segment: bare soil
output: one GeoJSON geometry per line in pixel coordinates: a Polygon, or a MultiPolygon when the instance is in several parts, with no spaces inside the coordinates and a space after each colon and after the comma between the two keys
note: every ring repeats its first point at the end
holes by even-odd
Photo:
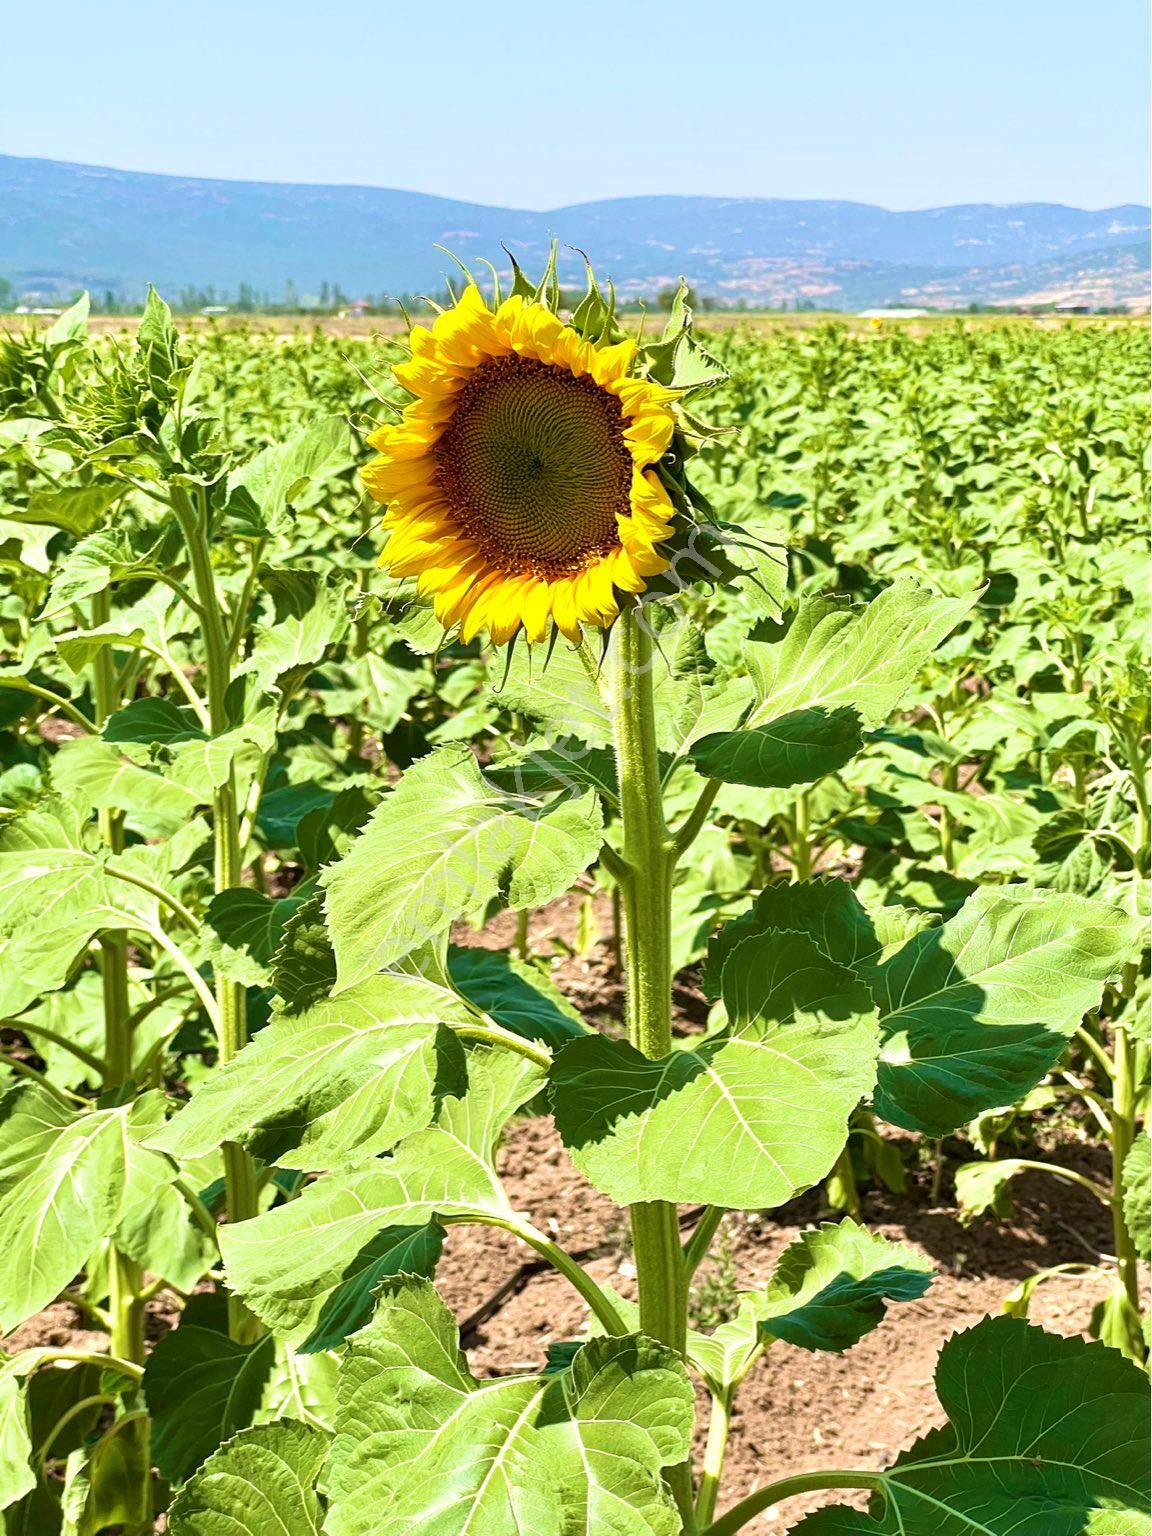
{"type": "MultiPolygon", "coordinates": [[[[955,1218],[950,1168],[973,1153],[961,1144],[947,1147],[939,1196],[932,1196],[934,1148],[918,1137],[903,1137],[909,1187],[904,1194],[865,1190],[864,1218],[872,1229],[916,1247],[931,1259],[937,1275],[924,1299],[892,1306],[884,1323],[844,1356],[809,1353],[777,1343],[744,1386],[733,1424],[721,1509],[771,1480],[821,1468],[877,1467],[942,1419],[932,1384],[939,1347],[954,1333],[1000,1311],[1005,1296],[1025,1277],[1055,1264],[1092,1262],[1111,1247],[1107,1208],[1077,1187],[1030,1173],[1017,1180],[1012,1219],[985,1219],[966,1229],[955,1218]]],[[[550,1344],[581,1337],[588,1329],[587,1309],[565,1281],[509,1235],[483,1228],[450,1228],[437,1283],[462,1325],[464,1347],[478,1376],[538,1369],[550,1344]]],[[[635,1296],[626,1216],[575,1172],[549,1120],[524,1117],[508,1128],[498,1163],[513,1205],[624,1295],[635,1296]]],[[[713,1321],[739,1290],[765,1283],[780,1252],[805,1228],[829,1215],[816,1189],[774,1212],[736,1213],[727,1219],[711,1259],[701,1267],[693,1295],[696,1322],[713,1321]]],[[[600,937],[581,955],[577,945],[577,899],[571,897],[533,916],[530,941],[534,954],[551,957],[552,977],[576,1006],[600,1028],[621,1028],[623,993],[614,965],[610,902],[597,896],[593,910],[600,937]]],[[[1032,1321],[1063,1334],[1084,1333],[1109,1284],[1101,1275],[1073,1275],[1041,1285],[1032,1302],[1032,1321]]],[[[91,1330],[70,1304],[55,1304],[0,1344],[5,1352],[41,1345],[103,1348],[105,1336],[91,1330]]],[[[1070,1129],[1048,1136],[1044,1157],[1103,1177],[1102,1153],[1070,1129]]],[[[678,979],[675,1016],[678,1032],[699,1031],[707,1006],[691,972],[678,979]]],[[[814,1494],[765,1511],[747,1529],[783,1532],[806,1511],[835,1496],[814,1494]]],[[[515,941],[515,918],[506,912],[481,932],[460,928],[456,941],[505,949],[515,941]]],[[[159,1300],[149,1306],[149,1336],[156,1339],[175,1323],[174,1311],[159,1300]]],[[[708,1405],[701,1397],[698,1436],[702,1448],[708,1405]]]]}

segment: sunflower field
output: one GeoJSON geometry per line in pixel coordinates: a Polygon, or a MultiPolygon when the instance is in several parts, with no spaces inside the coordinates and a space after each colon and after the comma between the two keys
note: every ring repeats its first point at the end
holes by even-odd
{"type": "Polygon", "coordinates": [[[1135,1536],[1148,1530],[1149,958],[1148,384],[1144,326],[937,322],[924,331],[696,327],[683,291],[659,322],[619,313],[592,276],[578,303],[516,271],[504,292],[470,282],[402,338],[178,328],[155,293],[132,334],[89,336],[85,300],[46,328],[0,339],[0,1512],[11,1536],[710,1536],[1135,1536]]]}

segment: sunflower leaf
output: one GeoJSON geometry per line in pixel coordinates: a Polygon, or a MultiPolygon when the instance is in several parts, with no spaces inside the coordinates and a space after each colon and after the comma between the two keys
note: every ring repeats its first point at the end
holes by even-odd
{"type": "Polygon", "coordinates": [[[631,1536],[673,1536],[682,1526],[660,1470],[687,1457],[693,1416],[692,1384],[674,1352],[640,1335],[594,1339],[580,1348],[564,1371],[479,1382],[467,1370],[453,1317],[428,1282],[405,1277],[385,1282],[376,1318],[352,1342],[338,1390],[334,1440],[325,1472],[331,1503],[326,1530],[333,1536],[400,1536],[434,1526],[440,1536],[516,1531],[627,1532],[631,1536]]]}
{"type": "Polygon", "coordinates": [[[562,894],[598,854],[602,839],[602,816],[595,794],[543,804],[510,798],[485,781],[470,749],[444,746],[410,768],[397,788],[384,799],[342,859],[322,872],[328,926],[336,957],[338,993],[446,931],[454,920],[475,916],[505,887],[509,904],[517,908],[541,905],[562,894]]]}
{"type": "Polygon", "coordinates": [[[794,1528],[794,1536],[959,1536],[1007,1536],[1033,1529],[1048,1536],[1099,1536],[1140,1531],[1149,1496],[1147,1445],[1149,1430],[1147,1377],[1117,1352],[1079,1338],[1050,1335],[1018,1319],[1003,1317],[984,1321],[950,1339],[941,1351],[936,1372],[937,1391],[949,1423],[925,1435],[882,1474],[867,1514],[837,1504],[808,1516],[794,1528]]]}
{"type": "Polygon", "coordinates": [[[556,1124],[574,1162],[597,1187],[624,1205],[639,1201],[706,1202],[739,1209],[772,1208],[826,1175],[844,1144],[848,1116],[873,1084],[878,1040],[874,1005],[862,981],[824,956],[809,939],[793,934],[767,933],[747,939],[736,948],[724,969],[723,992],[730,1027],[694,1046],[653,1062],[627,1043],[596,1035],[571,1043],[556,1057],[550,1077],[556,1124]]]}

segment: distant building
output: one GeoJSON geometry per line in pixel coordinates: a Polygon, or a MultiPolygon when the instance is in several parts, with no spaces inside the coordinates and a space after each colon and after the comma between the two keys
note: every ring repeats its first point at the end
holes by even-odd
{"type": "Polygon", "coordinates": [[[1093,307],[1089,304],[1075,300],[1071,300],[1054,304],[1054,312],[1060,314],[1073,314],[1084,315],[1093,313],[1093,307]]]}
{"type": "Polygon", "coordinates": [[[211,305],[203,307],[200,313],[205,316],[221,315],[229,313],[229,306],[223,305],[211,305]]]}
{"type": "Polygon", "coordinates": [[[370,301],[362,299],[349,302],[338,312],[338,318],[342,319],[357,318],[362,318],[371,312],[374,307],[370,301]]]}

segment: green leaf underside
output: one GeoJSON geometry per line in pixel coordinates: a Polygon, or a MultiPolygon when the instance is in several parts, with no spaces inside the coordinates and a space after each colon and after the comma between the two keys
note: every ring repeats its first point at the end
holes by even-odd
{"type": "Polygon", "coordinates": [[[783,1252],[764,1291],[741,1294],[737,1317],[708,1336],[694,1335],[690,1349],[694,1362],[721,1388],[740,1379],[763,1345],[776,1338],[808,1350],[843,1352],[883,1321],[889,1301],[913,1300],[925,1293],[931,1281],[931,1263],[915,1250],[869,1232],[849,1219],[805,1232],[783,1252]]]}
{"type": "Polygon", "coordinates": [[[177,1157],[205,1156],[223,1141],[238,1141],[285,1167],[314,1171],[343,1167],[394,1146],[401,1138],[432,1123],[439,1094],[463,1089],[461,1051],[445,1024],[469,1022],[473,1016],[459,998],[421,977],[384,973],[333,999],[321,1001],[305,1012],[269,1023],[235,1059],[213,1073],[156,1137],[155,1145],[177,1157]]]}
{"type": "Polygon", "coordinates": [[[244,1430],[217,1451],[178,1494],[168,1515],[172,1536],[295,1536],[320,1536],[324,1511],[315,1487],[327,1449],[327,1435],[303,1423],[279,1421],[244,1430]]]}
{"type": "Polygon", "coordinates": [[[300,1354],[339,1348],[347,1337],[367,1324],[372,1316],[381,1282],[394,1276],[405,1275],[431,1278],[439,1261],[444,1241],[444,1228],[434,1220],[423,1225],[390,1227],[379,1233],[356,1257],[342,1281],[331,1293],[318,1311],[315,1326],[296,1348],[300,1354]]]}
{"type": "Polygon", "coordinates": [[[1099,1344],[1042,1332],[1018,1319],[996,1317],[952,1337],[942,1349],[936,1372],[937,1391],[950,1423],[927,1434],[895,1462],[865,1514],[838,1505],[809,1515],[794,1528],[796,1536],[1022,1536],[1033,1531],[1050,1536],[1123,1536],[1147,1528],[1149,1411],[1147,1377],[1118,1353],[1099,1344]]]}
{"type": "Polygon", "coordinates": [[[134,700],[108,717],[101,733],[104,741],[115,744],[171,745],[187,741],[206,739],[206,733],[201,726],[194,711],[189,706],[181,706],[165,698],[148,697],[134,700]]]}
{"type": "Polygon", "coordinates": [[[306,1187],[300,1197],[257,1218],[221,1229],[221,1245],[231,1285],[267,1324],[290,1339],[302,1339],[316,1328],[328,1297],[372,1259],[366,1251],[385,1228],[425,1225],[436,1216],[511,1215],[491,1160],[498,1133],[510,1115],[539,1091],[544,1074],[530,1063],[500,1048],[479,1048],[468,1051],[469,1090],[464,1097],[443,1099],[436,1125],[406,1138],[391,1156],[355,1173],[329,1175],[306,1187]]]}
{"type": "Polygon", "coordinates": [[[226,1440],[252,1423],[275,1362],[275,1342],[271,1334],[251,1345],[238,1344],[223,1333],[192,1325],[181,1325],[162,1339],[149,1356],[144,1377],[144,1396],[152,1419],[152,1454],[161,1475],[174,1482],[184,1481],[226,1440]]]}
{"type": "Polygon", "coordinates": [[[126,1202],[128,1171],[132,1158],[154,1159],[134,1145],[142,1135],[154,1129],[164,1108],[160,1095],[148,1095],[131,1105],[72,1114],[49,1092],[35,1085],[14,1088],[0,1102],[0,1331],[5,1333],[53,1301],[90,1259],[101,1239],[115,1230],[126,1202]]]}
{"type": "Polygon", "coordinates": [[[601,812],[595,794],[538,807],[530,802],[513,802],[485,782],[470,750],[445,746],[413,766],[395,790],[384,799],[345,857],[322,874],[328,924],[337,962],[337,991],[342,991],[445,931],[456,918],[475,916],[502,890],[511,907],[537,907],[562,894],[598,854],[602,836],[601,812]]]}
{"type": "Polygon", "coordinates": [[[832,709],[816,708],[799,709],[765,724],[743,730],[707,735],[696,741],[689,754],[698,772],[707,777],[763,788],[780,788],[813,782],[842,767],[862,748],[863,740],[858,713],[849,705],[832,709]]]}
{"type": "Polygon", "coordinates": [[[873,1084],[877,1044],[875,1011],[864,985],[851,973],[832,963],[805,936],[772,932],[744,940],[729,959],[722,982],[730,1027],[691,1049],[682,1049],[659,1061],[649,1061],[627,1043],[597,1035],[571,1044],[559,1054],[551,1073],[555,1121],[574,1162],[596,1186],[622,1204],[654,1200],[712,1203],[742,1209],[775,1207],[825,1175],[844,1144],[848,1115],[873,1084]]]}
{"type": "Polygon", "coordinates": [[[476,1382],[459,1350],[455,1321],[427,1281],[386,1281],[376,1319],[352,1341],[340,1378],[333,1445],[325,1473],[331,1503],[326,1530],[333,1536],[459,1536],[510,1531],[588,1536],[610,1531],[625,1536],[675,1536],[681,1523],[659,1471],[687,1456],[694,1407],[690,1382],[674,1353],[641,1336],[596,1339],[587,1344],[563,1373],[476,1382]]]}

